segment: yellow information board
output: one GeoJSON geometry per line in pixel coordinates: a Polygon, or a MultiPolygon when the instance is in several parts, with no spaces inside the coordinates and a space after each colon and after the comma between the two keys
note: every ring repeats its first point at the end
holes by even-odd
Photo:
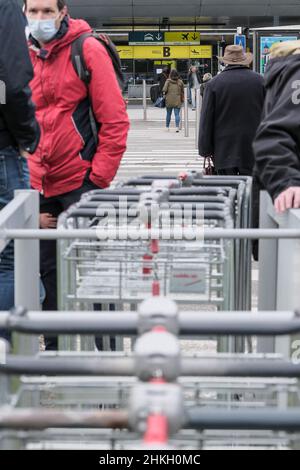
{"type": "Polygon", "coordinates": [[[209,45],[205,46],[150,46],[117,46],[117,50],[119,54],[121,59],[143,59],[162,60],[185,59],[212,59],[212,46],[209,45]]]}
{"type": "Polygon", "coordinates": [[[198,32],[165,32],[165,37],[164,41],[166,45],[175,45],[180,44],[178,45],[188,44],[186,45],[193,44],[200,44],[200,33],[198,32]]]}
{"type": "Polygon", "coordinates": [[[211,59],[212,57],[212,46],[210,45],[206,45],[208,46],[198,46],[190,47],[190,54],[189,58],[192,59],[200,58],[203,59],[211,59]]]}
{"type": "Polygon", "coordinates": [[[118,52],[121,60],[122,58],[123,60],[127,59],[134,59],[134,47],[132,46],[116,46],[118,52]]]}

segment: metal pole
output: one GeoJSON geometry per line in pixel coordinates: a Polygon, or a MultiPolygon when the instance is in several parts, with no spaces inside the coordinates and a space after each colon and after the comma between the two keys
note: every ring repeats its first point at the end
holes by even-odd
{"type": "Polygon", "coordinates": [[[119,429],[128,428],[128,412],[123,410],[109,411],[98,411],[96,410],[88,412],[67,411],[43,410],[33,409],[11,410],[0,412],[0,429],[19,430],[25,429],[38,430],[44,430],[48,428],[77,428],[104,429],[108,428],[119,429]]]}
{"type": "MultiPolygon", "coordinates": [[[[258,298],[258,310],[275,311],[277,308],[277,281],[278,259],[278,240],[260,240],[259,245],[259,275],[258,298]]],[[[271,201],[270,196],[264,191],[260,193],[260,220],[259,225],[261,229],[269,229],[278,230],[278,226],[269,214],[268,211],[271,201]]],[[[275,353],[275,338],[258,338],[257,349],[259,353],[275,353]]]]}
{"type": "Polygon", "coordinates": [[[189,125],[188,114],[189,110],[188,105],[188,90],[186,86],[184,89],[184,121],[185,137],[189,137],[189,125]]]}
{"type": "Polygon", "coordinates": [[[147,89],[146,80],[143,80],[143,117],[144,121],[147,121],[147,89]]]}
{"type": "Polygon", "coordinates": [[[183,234],[188,239],[195,237],[218,240],[221,239],[250,239],[248,240],[265,239],[275,240],[282,239],[300,239],[300,229],[204,229],[190,228],[183,231],[179,228],[175,228],[170,235],[170,229],[135,229],[129,228],[128,230],[124,229],[117,230],[113,229],[104,230],[98,233],[94,230],[88,229],[65,230],[61,229],[55,230],[32,230],[16,229],[0,231],[0,236],[11,239],[24,240],[41,239],[39,240],[84,239],[89,238],[92,240],[100,240],[105,241],[110,238],[117,239],[131,239],[136,240],[135,237],[139,236],[146,240],[162,238],[166,240],[177,239],[183,234]]]}
{"type": "Polygon", "coordinates": [[[268,409],[236,410],[232,409],[225,411],[218,408],[208,410],[198,407],[186,409],[187,427],[198,430],[208,429],[221,430],[251,430],[300,431],[300,409],[298,408],[288,410],[268,409]]]}
{"type": "MultiPolygon", "coordinates": [[[[5,365],[0,365],[0,374],[8,375],[53,376],[68,377],[72,376],[93,377],[103,377],[107,376],[112,377],[135,377],[137,372],[135,357],[112,357],[82,358],[61,356],[53,358],[33,358],[30,356],[8,356],[7,361],[5,365]]],[[[181,357],[179,375],[182,377],[213,377],[280,378],[300,378],[300,363],[277,359],[263,359],[260,357],[257,359],[244,358],[234,359],[226,359],[217,357],[195,358],[191,358],[181,357]]],[[[155,367],[155,359],[148,359],[155,367]]],[[[145,374],[152,371],[145,369],[145,374]]],[[[145,368],[147,367],[148,362],[146,362],[145,368]]]]}
{"type": "MultiPolygon", "coordinates": [[[[40,307],[40,280],[39,273],[40,269],[39,262],[39,243],[38,239],[24,240],[26,239],[15,239],[15,305],[20,306],[32,310],[38,310],[40,307]]],[[[23,209],[27,217],[25,224],[25,229],[39,229],[39,193],[35,191],[30,191],[30,196],[26,201],[23,209]]],[[[38,352],[39,348],[39,344],[38,337],[17,335],[13,340],[14,349],[17,354],[34,354],[38,352]]],[[[15,191],[16,196],[25,192],[23,191],[15,191]]],[[[28,194],[28,190],[24,193],[28,194]]]]}
{"type": "Polygon", "coordinates": [[[32,358],[32,356],[7,356],[6,364],[0,364],[0,374],[15,375],[33,375],[58,376],[62,377],[67,376],[108,376],[112,377],[119,376],[134,376],[136,372],[134,357],[123,357],[109,358],[99,357],[95,359],[58,357],[54,358],[32,358]]]}
{"type": "Polygon", "coordinates": [[[180,112],[180,124],[179,129],[182,130],[183,126],[183,107],[181,107],[180,112]]]}
{"type": "MultiPolygon", "coordinates": [[[[102,311],[100,316],[98,312],[60,311],[62,312],[28,312],[26,316],[17,318],[8,313],[0,313],[0,329],[6,327],[10,331],[31,334],[41,334],[46,333],[50,334],[91,335],[95,334],[122,335],[137,335],[141,324],[138,314],[133,312],[110,312],[102,311]]],[[[267,312],[216,312],[181,312],[176,320],[180,334],[189,336],[208,335],[249,335],[258,336],[262,335],[273,336],[292,335],[300,332],[300,316],[291,311],[274,311],[267,312]]],[[[169,313],[162,310],[160,320],[153,322],[153,326],[163,324],[169,313]]]]}
{"type": "Polygon", "coordinates": [[[195,132],[195,148],[198,149],[199,136],[200,124],[201,106],[201,96],[200,89],[197,89],[196,92],[196,113],[195,132]]]}
{"type": "Polygon", "coordinates": [[[257,32],[253,31],[253,71],[257,71],[257,32]]]}

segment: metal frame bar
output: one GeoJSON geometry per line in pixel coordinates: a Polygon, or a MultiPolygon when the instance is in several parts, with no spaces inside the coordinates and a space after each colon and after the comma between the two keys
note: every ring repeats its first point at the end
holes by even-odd
{"type": "MultiPolygon", "coordinates": [[[[108,377],[120,377],[135,376],[136,370],[136,364],[134,356],[126,357],[118,357],[78,358],[74,359],[62,357],[50,358],[33,358],[29,356],[8,356],[5,365],[0,365],[0,374],[9,375],[32,375],[55,376],[108,377]]],[[[295,378],[300,378],[300,363],[296,363],[289,361],[272,359],[246,360],[211,358],[186,358],[184,357],[180,359],[180,377],[232,377],[295,378]]]]}
{"type": "MultiPolygon", "coordinates": [[[[186,236],[196,236],[202,233],[206,239],[245,239],[254,240],[259,239],[264,240],[277,239],[300,239],[300,229],[279,229],[275,230],[269,229],[205,229],[202,231],[194,229],[185,229],[186,236]]],[[[55,240],[84,239],[89,238],[96,241],[99,237],[95,230],[88,229],[68,230],[59,229],[54,230],[14,229],[0,230],[0,237],[7,241],[12,239],[21,240],[29,240],[33,239],[46,240],[55,240]]],[[[161,229],[143,229],[135,230],[131,228],[130,230],[119,229],[120,237],[129,236],[134,236],[138,233],[147,240],[152,238],[156,239],[163,238],[169,235],[169,231],[161,229]]],[[[112,229],[105,232],[108,236],[115,236],[116,231],[112,229]]],[[[172,232],[173,237],[177,236],[182,232],[175,228],[172,232]]]]}
{"type": "Polygon", "coordinates": [[[70,428],[74,429],[79,428],[102,429],[110,428],[115,429],[127,429],[129,419],[127,411],[118,410],[114,411],[94,411],[88,412],[66,411],[52,411],[32,408],[28,409],[2,411],[0,407],[0,429],[5,429],[16,430],[20,429],[25,430],[43,430],[49,428],[70,428]]]}
{"type": "MultiPolygon", "coordinates": [[[[37,312],[31,311],[22,316],[17,316],[10,313],[0,312],[0,328],[25,334],[96,334],[137,335],[139,326],[139,313],[101,311],[99,312],[85,310],[84,315],[77,311],[37,312]]],[[[179,313],[178,320],[178,327],[181,335],[197,336],[202,335],[245,335],[258,336],[262,335],[272,336],[276,335],[280,336],[300,333],[300,315],[296,312],[280,312],[276,311],[260,312],[224,312],[196,311],[190,312],[179,313]]],[[[160,318],[163,325],[163,311],[160,318]]]]}
{"type": "Polygon", "coordinates": [[[227,411],[219,409],[205,409],[195,407],[186,410],[188,427],[198,430],[207,429],[232,430],[249,430],[298,431],[300,428],[300,409],[296,408],[288,410],[237,410],[231,409],[227,411]]]}

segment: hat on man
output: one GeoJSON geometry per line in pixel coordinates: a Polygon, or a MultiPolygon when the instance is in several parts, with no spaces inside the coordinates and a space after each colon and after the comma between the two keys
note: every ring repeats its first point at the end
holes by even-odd
{"type": "Polygon", "coordinates": [[[245,53],[243,47],[238,45],[230,45],[226,47],[225,51],[224,56],[220,57],[218,57],[219,61],[227,65],[250,65],[253,61],[253,54],[251,53],[245,53]]]}

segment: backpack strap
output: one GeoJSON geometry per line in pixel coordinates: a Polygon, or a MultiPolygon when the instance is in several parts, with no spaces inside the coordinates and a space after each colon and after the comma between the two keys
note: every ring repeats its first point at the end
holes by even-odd
{"type": "Polygon", "coordinates": [[[116,47],[107,34],[102,33],[97,36],[97,38],[102,44],[104,46],[110,57],[121,89],[123,90],[124,88],[124,77],[122,71],[122,66],[120,58],[116,47]]]}
{"type": "MultiPolygon", "coordinates": [[[[83,45],[85,40],[89,37],[93,37],[92,33],[84,33],[72,43],[71,52],[71,57],[73,66],[78,76],[85,84],[86,84],[87,88],[91,81],[91,74],[87,68],[83,52],[83,45]]],[[[90,104],[89,109],[89,118],[94,140],[96,147],[98,144],[98,131],[96,119],[93,112],[92,105],[89,99],[90,104]]]]}
{"type": "Polygon", "coordinates": [[[72,43],[71,55],[72,59],[72,63],[75,70],[80,79],[87,85],[89,85],[91,78],[91,74],[88,70],[85,61],[83,51],[83,45],[85,40],[89,37],[93,37],[99,42],[103,45],[109,56],[112,62],[120,87],[123,91],[124,85],[124,77],[122,71],[122,67],[118,52],[115,46],[110,39],[108,35],[104,34],[100,34],[96,36],[92,33],[84,33],[72,43]]]}
{"type": "Polygon", "coordinates": [[[91,78],[91,74],[88,70],[86,64],[83,53],[83,45],[85,40],[89,37],[93,37],[93,33],[84,33],[72,43],[71,52],[71,57],[73,66],[79,78],[87,85],[89,85],[91,78]]]}

